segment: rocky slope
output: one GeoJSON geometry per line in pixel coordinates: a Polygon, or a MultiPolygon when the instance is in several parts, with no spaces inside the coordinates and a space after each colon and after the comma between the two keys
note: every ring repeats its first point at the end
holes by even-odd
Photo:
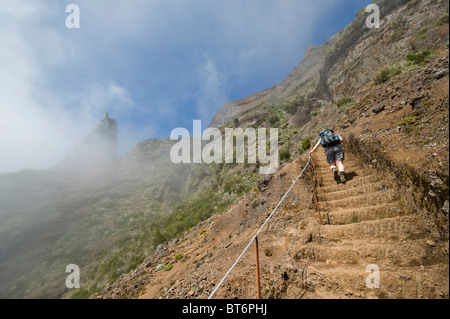
{"type": "MultiPolygon", "coordinates": [[[[320,224],[317,214],[311,205],[270,297],[275,298],[449,298],[448,253],[449,139],[448,2],[435,0],[376,1],[382,12],[381,29],[366,29],[364,11],[359,11],[354,22],[320,47],[308,49],[304,60],[284,82],[240,101],[228,102],[214,117],[211,126],[223,126],[233,122],[241,127],[275,126],[280,128],[280,147],[293,158],[307,149],[307,139],[316,140],[318,132],[324,127],[335,129],[345,138],[344,147],[348,153],[347,170],[350,181],[344,186],[333,180],[323,158],[319,154],[319,199],[324,225],[320,224]],[[381,288],[372,289],[366,287],[366,268],[370,263],[380,266],[381,288]]],[[[305,156],[299,161],[289,160],[289,155],[278,173],[261,180],[256,188],[232,206],[202,223],[180,238],[162,245],[134,271],[120,278],[97,298],[206,298],[238,256],[306,163],[305,156]]],[[[263,296],[268,293],[311,195],[308,180],[302,179],[261,236],[260,247],[263,296]]],[[[249,251],[217,293],[218,298],[255,298],[254,255],[249,251]]]]}
{"type": "Polygon", "coordinates": [[[370,82],[375,71],[383,64],[397,62],[410,51],[409,36],[422,27],[440,18],[446,5],[446,1],[434,1],[431,7],[429,1],[420,1],[402,0],[390,1],[380,0],[374,2],[380,7],[382,20],[380,29],[370,29],[366,27],[366,16],[364,7],[358,12],[353,22],[319,47],[308,47],[301,62],[287,77],[283,82],[277,84],[270,88],[238,101],[232,101],[227,103],[216,113],[211,122],[211,126],[221,126],[243,116],[249,111],[266,103],[276,103],[284,101],[297,95],[309,93],[311,98],[319,100],[325,106],[343,96],[350,96],[364,85],[370,82]],[[304,91],[308,84],[313,84],[313,92],[304,91]],[[438,4],[440,8],[436,10],[438,4]]]}
{"type": "MultiPolygon", "coordinates": [[[[442,238],[426,212],[408,204],[393,174],[380,173],[350,153],[346,162],[348,183],[344,185],[334,178],[321,153],[317,166],[319,206],[323,225],[319,223],[318,215],[313,205],[307,205],[311,196],[308,179],[301,179],[268,226],[259,236],[259,241],[262,296],[273,298],[449,298],[448,261],[448,241],[442,238]],[[380,288],[366,287],[367,266],[376,264],[380,269],[380,288]],[[277,273],[290,245],[290,252],[278,278],[277,273]],[[305,213],[299,236],[294,236],[305,213]]],[[[185,236],[166,244],[160,245],[155,254],[132,273],[122,277],[103,294],[97,297],[108,298],[207,298],[242,251],[276,204],[287,184],[294,179],[306,162],[302,160],[286,165],[271,179],[261,180],[259,187],[227,210],[200,224],[185,236]]],[[[214,298],[256,298],[254,250],[250,249],[217,292],[214,298]]]]}
{"type": "Polygon", "coordinates": [[[325,64],[326,54],[330,49],[336,40],[336,36],[317,48],[310,46],[305,53],[302,63],[297,66],[287,77],[282,83],[279,83],[270,88],[238,101],[232,101],[225,104],[214,116],[210,124],[211,127],[221,126],[230,123],[236,118],[240,118],[248,112],[266,103],[272,103],[282,101],[292,95],[292,93],[302,89],[310,83],[318,79],[321,68],[325,64]]]}
{"type": "Polygon", "coordinates": [[[209,167],[205,165],[176,165],[171,162],[169,155],[174,142],[167,139],[156,139],[143,141],[127,154],[115,156],[114,138],[117,130],[115,121],[106,116],[80,146],[93,145],[92,153],[77,154],[74,149],[71,155],[87,159],[84,155],[104,154],[106,162],[89,162],[89,166],[71,165],[69,160],[64,162],[65,167],[36,171],[32,170],[0,175],[0,298],[86,298],[113,282],[121,275],[135,269],[160,243],[171,239],[215,213],[222,210],[251,187],[255,179],[252,166],[241,168],[239,176],[233,177],[236,168],[227,167],[209,167]],[[70,290],[65,286],[66,268],[70,263],[80,266],[82,290],[70,290]]]}
{"type": "MultiPolygon", "coordinates": [[[[128,154],[116,157],[117,123],[107,115],[59,169],[0,174],[0,297],[87,298],[94,294],[99,298],[204,298],[208,296],[284,194],[306,163],[305,152],[323,127],[329,127],[344,135],[349,182],[345,186],[335,183],[319,152],[319,203],[323,225],[312,204],[305,210],[312,196],[308,173],[300,180],[259,238],[263,297],[274,283],[273,298],[448,298],[449,131],[448,122],[449,109],[448,0],[399,0],[374,2],[382,9],[381,29],[366,29],[364,9],[356,14],[355,21],[321,46],[308,48],[303,60],[283,82],[240,101],[229,102],[214,117],[211,125],[221,127],[279,128],[281,168],[275,175],[258,177],[256,164],[176,165],[168,160],[172,142],[165,140],[145,140],[128,154]],[[65,266],[74,263],[82,269],[82,288],[75,291],[65,288],[65,266]],[[369,263],[378,264],[381,274],[381,289],[370,289],[365,286],[366,268],[369,263]],[[278,279],[274,282],[281,263],[301,221],[300,228],[278,279]]],[[[254,259],[251,248],[218,292],[218,298],[255,298],[254,259]]]]}

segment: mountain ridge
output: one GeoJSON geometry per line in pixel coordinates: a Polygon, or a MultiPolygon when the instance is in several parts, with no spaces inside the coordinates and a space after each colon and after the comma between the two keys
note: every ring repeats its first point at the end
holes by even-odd
{"type": "MultiPolygon", "coordinates": [[[[257,174],[258,164],[198,164],[176,165],[170,162],[169,149],[174,142],[167,139],[144,140],[128,153],[117,157],[107,151],[107,161],[98,163],[85,174],[60,175],[56,170],[0,175],[0,269],[0,296],[30,298],[205,298],[284,194],[307,161],[306,153],[322,127],[335,128],[345,139],[344,149],[348,152],[349,190],[335,184],[319,154],[321,179],[319,205],[332,207],[332,211],[323,211],[326,225],[319,225],[316,213],[311,206],[294,250],[271,298],[408,298],[448,298],[448,243],[448,108],[448,2],[437,0],[375,1],[382,9],[381,29],[365,30],[365,9],[358,12],[354,21],[321,46],[308,48],[301,63],[280,83],[241,100],[228,102],[213,118],[211,126],[246,128],[279,128],[280,168],[275,175],[261,176],[257,174]],[[355,268],[359,255],[365,263],[371,254],[378,257],[384,267],[424,267],[424,277],[419,276],[416,268],[396,268],[389,272],[390,288],[379,294],[361,289],[361,263],[355,268]],[[77,263],[82,271],[81,289],[71,290],[65,287],[65,266],[77,263]],[[355,247],[366,239],[373,241],[363,249],[355,247]],[[329,251],[321,243],[321,239],[334,245],[329,251]],[[418,289],[421,278],[426,278],[424,291],[418,289]],[[390,239],[388,250],[378,240],[390,239]],[[339,234],[345,234],[344,243],[339,243],[339,234]],[[326,237],[320,238],[320,229],[325,229],[326,237]],[[314,270],[311,277],[305,277],[309,270],[314,270]],[[311,259],[316,251],[318,260],[311,259]],[[375,200],[377,205],[365,205],[375,200]]],[[[293,190],[261,240],[264,290],[269,286],[277,271],[284,251],[295,232],[296,223],[311,195],[310,182],[306,175],[293,190]]],[[[250,253],[218,296],[225,298],[254,298],[254,257],[250,253]]],[[[105,144],[114,146],[114,139],[105,144]]],[[[115,136],[114,129],[107,136],[115,136]]]]}
{"type": "MultiPolygon", "coordinates": [[[[315,69],[303,61],[295,70],[312,69],[311,74],[304,78],[291,74],[281,83],[244,99],[226,103],[213,119],[210,126],[222,126],[236,122],[241,128],[277,125],[280,129],[280,149],[289,155],[278,172],[257,184],[270,186],[254,189],[225,210],[198,225],[184,235],[162,245],[133,272],[121,277],[95,298],[207,298],[274,206],[306,162],[305,154],[297,161],[291,159],[305,152],[322,127],[330,127],[345,137],[344,147],[351,161],[346,162],[350,175],[349,190],[334,182],[322,158],[320,168],[322,178],[318,185],[326,192],[320,195],[319,203],[325,214],[325,225],[320,225],[312,206],[292,253],[270,298],[448,298],[448,70],[448,4],[444,1],[419,1],[375,1],[380,7],[386,5],[389,10],[382,10],[381,29],[359,30],[365,19],[364,9],[357,14],[355,21],[325,43],[329,50],[320,57],[312,47],[304,59],[323,57],[324,67],[315,69]],[[373,255],[386,271],[384,289],[371,291],[365,287],[365,266],[362,262],[374,263],[373,255]],[[347,194],[353,191],[362,195],[345,200],[329,198],[328,192],[347,194]],[[365,240],[371,240],[371,245],[356,246],[365,240]],[[324,237],[320,236],[321,228],[326,229],[324,237]],[[329,249],[322,244],[323,240],[333,248],[329,249]],[[346,243],[338,242],[343,235],[346,243]],[[325,210],[328,201],[331,211],[325,210]],[[274,92],[281,92],[279,100],[274,92]],[[384,246],[389,238],[389,249],[384,246]],[[374,201],[376,205],[364,207],[374,201]]],[[[300,185],[274,218],[274,224],[260,240],[263,291],[267,293],[293,233],[296,219],[302,210],[299,204],[307,201],[311,195],[307,179],[299,181],[300,185]]],[[[255,298],[254,256],[248,253],[218,294],[218,298],[255,298]]]]}

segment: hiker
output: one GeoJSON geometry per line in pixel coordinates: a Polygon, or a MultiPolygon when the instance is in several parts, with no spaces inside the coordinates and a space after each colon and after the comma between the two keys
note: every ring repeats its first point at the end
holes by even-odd
{"type": "Polygon", "coordinates": [[[345,184],[346,182],[345,174],[345,170],[343,162],[345,158],[345,155],[341,143],[343,139],[340,135],[335,133],[329,129],[324,129],[319,133],[320,139],[314,147],[309,154],[312,155],[319,145],[323,146],[325,150],[325,154],[327,163],[329,163],[331,169],[336,180],[338,176],[338,171],[336,167],[337,166],[339,170],[339,174],[341,182],[345,184]]]}

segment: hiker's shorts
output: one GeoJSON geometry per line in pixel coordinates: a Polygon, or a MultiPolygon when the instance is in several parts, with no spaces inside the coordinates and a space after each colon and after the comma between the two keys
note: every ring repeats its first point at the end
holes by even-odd
{"type": "Polygon", "coordinates": [[[337,161],[344,161],[345,159],[345,154],[342,148],[341,144],[337,144],[337,145],[329,147],[326,147],[325,150],[326,159],[327,163],[331,164],[336,162],[337,161]]]}

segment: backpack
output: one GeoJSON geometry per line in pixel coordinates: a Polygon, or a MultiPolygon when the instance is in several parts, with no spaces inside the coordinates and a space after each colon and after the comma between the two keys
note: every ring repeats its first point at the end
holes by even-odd
{"type": "Polygon", "coordinates": [[[323,147],[327,147],[336,145],[340,143],[340,141],[339,136],[332,131],[333,130],[326,129],[322,131],[319,134],[321,138],[321,144],[323,147]]]}

